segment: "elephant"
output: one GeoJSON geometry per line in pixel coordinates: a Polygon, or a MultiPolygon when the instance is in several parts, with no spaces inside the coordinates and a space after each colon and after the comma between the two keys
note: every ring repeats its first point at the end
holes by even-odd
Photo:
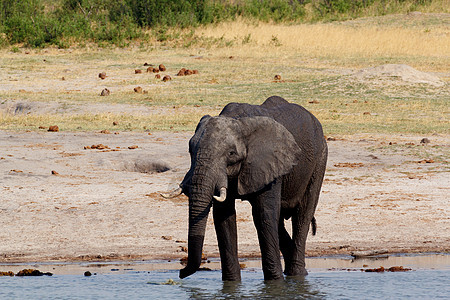
{"type": "Polygon", "coordinates": [[[314,115],[301,106],[287,101],[279,96],[271,96],[261,106],[242,103],[230,103],[225,106],[219,115],[214,117],[207,115],[201,118],[189,143],[191,166],[180,185],[180,191],[189,197],[188,263],[180,272],[180,278],[184,278],[196,272],[200,268],[204,238],[209,211],[213,206],[213,216],[220,255],[223,281],[241,281],[238,251],[235,200],[239,199],[248,201],[251,205],[254,224],[257,231],[262,260],[264,280],[275,280],[284,278],[283,273],[287,276],[303,276],[308,274],[305,268],[305,245],[310,225],[314,235],[316,230],[315,213],[326,167],[328,151],[321,124],[314,115]],[[285,228],[285,220],[292,219],[292,238],[285,228]],[[280,251],[283,256],[285,264],[284,273],[282,269],[280,251]]]}

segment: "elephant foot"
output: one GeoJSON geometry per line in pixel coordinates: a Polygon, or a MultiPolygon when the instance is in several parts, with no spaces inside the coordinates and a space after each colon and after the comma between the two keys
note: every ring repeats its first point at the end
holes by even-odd
{"type": "Polygon", "coordinates": [[[222,276],[222,280],[225,281],[241,281],[241,277],[240,273],[238,274],[223,274],[222,276]]]}
{"type": "Polygon", "coordinates": [[[308,273],[305,267],[299,267],[297,268],[287,268],[284,272],[285,275],[288,276],[304,276],[308,275],[308,273]]]}
{"type": "Polygon", "coordinates": [[[193,274],[197,271],[198,268],[193,268],[188,266],[180,270],[179,274],[179,278],[182,279],[187,277],[193,274]]]}

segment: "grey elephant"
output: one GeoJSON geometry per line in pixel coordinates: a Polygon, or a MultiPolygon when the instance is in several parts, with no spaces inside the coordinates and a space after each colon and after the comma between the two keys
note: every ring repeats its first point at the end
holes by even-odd
{"type": "Polygon", "coordinates": [[[272,96],[261,105],[234,103],[228,104],[217,117],[205,116],[201,119],[192,138],[189,142],[189,150],[191,157],[191,166],[180,185],[181,191],[189,197],[188,264],[180,272],[180,278],[184,278],[196,272],[200,266],[207,219],[211,207],[213,207],[213,216],[220,254],[223,280],[240,280],[235,203],[236,198],[250,201],[255,226],[257,230],[262,258],[262,265],[265,280],[275,280],[283,277],[280,255],[281,250],[285,263],[284,274],[288,276],[306,275],[305,262],[305,245],[310,225],[315,234],[315,212],[326,167],[327,155],[327,147],[320,122],[302,106],[290,103],[278,96],[272,96]],[[292,218],[292,238],[285,228],[284,221],[292,218]]]}

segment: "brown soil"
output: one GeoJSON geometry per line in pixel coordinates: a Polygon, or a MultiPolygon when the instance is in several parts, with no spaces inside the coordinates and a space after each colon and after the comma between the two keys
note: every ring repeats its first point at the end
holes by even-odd
{"type": "MultiPolygon", "coordinates": [[[[119,260],[180,258],[186,256],[188,202],[184,196],[169,200],[160,197],[159,192],[174,189],[189,168],[188,141],[191,133],[156,132],[152,134],[123,132],[119,134],[107,134],[87,132],[14,132],[0,131],[0,248],[0,261],[18,262],[60,260],[70,261],[91,260],[119,260]]],[[[450,251],[450,209],[448,202],[450,176],[448,164],[449,136],[428,136],[430,143],[419,143],[424,136],[359,135],[344,137],[329,137],[329,163],[316,215],[318,227],[317,235],[308,237],[307,254],[311,256],[335,254],[450,251]]],[[[248,201],[237,201],[239,244],[240,257],[259,257],[259,247],[248,201]]],[[[211,216],[209,217],[204,250],[207,257],[218,257],[218,250],[211,216]]]]}

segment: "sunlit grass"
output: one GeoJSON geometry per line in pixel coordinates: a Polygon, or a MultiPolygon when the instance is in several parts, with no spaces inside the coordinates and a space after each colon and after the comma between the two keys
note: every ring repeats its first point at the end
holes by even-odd
{"type": "Polygon", "coordinates": [[[312,111],[324,125],[326,134],[347,134],[367,132],[392,133],[449,133],[449,78],[441,77],[448,84],[441,87],[419,84],[405,84],[394,78],[387,84],[356,80],[347,74],[353,70],[389,63],[407,64],[421,71],[448,73],[450,62],[449,17],[433,15],[427,19],[424,14],[419,21],[408,16],[375,18],[328,24],[281,25],[265,24],[253,25],[240,21],[199,29],[193,34],[198,41],[188,48],[149,43],[142,46],[123,49],[79,48],[62,50],[56,49],[24,50],[16,54],[5,50],[0,51],[0,104],[22,101],[40,103],[40,107],[52,104],[60,109],[15,115],[0,112],[0,129],[17,130],[36,130],[40,126],[58,125],[61,130],[193,130],[201,116],[208,114],[216,115],[228,102],[245,102],[260,105],[268,96],[279,95],[312,111]],[[144,63],[165,65],[172,80],[164,83],[152,73],[146,73],[144,63]],[[115,104],[136,108],[146,108],[147,115],[113,109],[115,104]],[[199,70],[199,75],[177,77],[176,73],[182,67],[199,70]],[[100,93],[104,87],[112,91],[110,96],[101,98],[100,93]],[[137,85],[147,92],[140,94],[132,91],[137,85]],[[104,70],[108,78],[102,81],[97,75],[104,70]],[[281,75],[282,81],[273,80],[276,74],[281,75]],[[103,109],[91,111],[93,104],[103,109]],[[135,69],[143,70],[143,74],[135,74],[135,69]],[[118,121],[119,125],[113,126],[112,121],[118,121]]]}

